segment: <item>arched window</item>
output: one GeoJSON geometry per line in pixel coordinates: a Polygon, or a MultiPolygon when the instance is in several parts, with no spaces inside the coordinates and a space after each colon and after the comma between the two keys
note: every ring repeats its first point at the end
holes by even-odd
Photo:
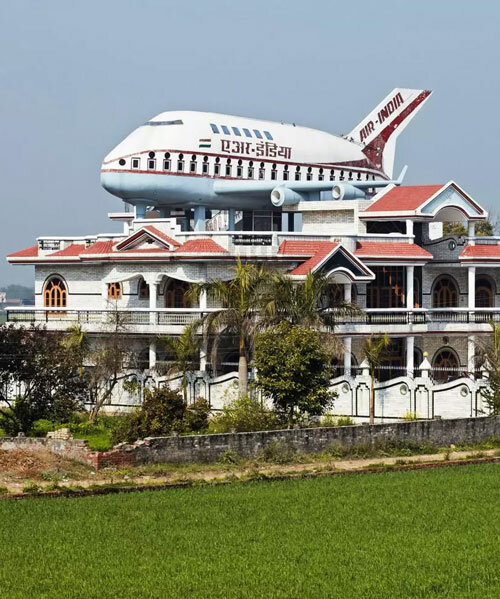
{"type": "Polygon", "coordinates": [[[214,176],[216,176],[220,175],[220,158],[218,157],[217,156],[215,160],[214,171],[214,176]]]}
{"type": "Polygon", "coordinates": [[[190,173],[196,173],[197,162],[196,159],[196,155],[192,155],[190,165],[190,173]]]}
{"type": "Polygon", "coordinates": [[[477,308],[487,308],[494,307],[494,292],[493,285],[490,279],[486,277],[480,277],[476,279],[475,296],[475,304],[477,308]]]}
{"type": "Polygon", "coordinates": [[[296,169],[295,175],[295,179],[296,181],[300,181],[301,177],[301,171],[300,166],[297,166],[296,169]]]}
{"type": "Polygon", "coordinates": [[[259,168],[259,179],[261,180],[265,178],[265,166],[264,162],[261,162],[259,168]]]}
{"type": "Polygon", "coordinates": [[[148,300],[150,296],[150,290],[149,286],[145,280],[141,279],[139,283],[139,287],[138,291],[139,299],[144,300],[148,300]]]}
{"type": "Polygon", "coordinates": [[[443,383],[455,379],[459,377],[459,361],[456,352],[450,348],[445,347],[438,350],[433,359],[433,377],[435,381],[443,383]]]}
{"type": "Polygon", "coordinates": [[[272,166],[271,174],[271,178],[272,180],[276,180],[277,178],[277,165],[274,163],[272,166]]]}
{"type": "Polygon", "coordinates": [[[229,157],[227,160],[225,171],[226,176],[231,176],[231,160],[229,157]]]}
{"type": "Polygon", "coordinates": [[[122,290],[121,283],[117,282],[113,282],[108,284],[108,298],[110,299],[117,300],[121,298],[122,294],[122,290]]]}
{"type": "Polygon", "coordinates": [[[53,277],[46,283],[43,296],[44,298],[44,307],[67,307],[67,289],[62,279],[58,277],[53,277]]]}
{"type": "Polygon", "coordinates": [[[177,169],[180,173],[181,172],[184,170],[184,155],[181,153],[178,158],[177,169]]]}
{"type": "Polygon", "coordinates": [[[151,151],[150,153],[149,151],[149,155],[147,163],[149,171],[150,170],[155,170],[156,166],[155,152],[151,151]]]}
{"type": "Polygon", "coordinates": [[[323,181],[324,179],[324,169],[320,167],[318,177],[318,181],[323,181]]]}
{"type": "Polygon", "coordinates": [[[202,174],[208,174],[209,172],[209,161],[208,156],[204,156],[202,166],[202,174]]]}
{"type": "Polygon", "coordinates": [[[241,178],[243,175],[243,163],[241,159],[239,159],[237,165],[237,177],[241,178]]]}
{"type": "Polygon", "coordinates": [[[288,168],[289,168],[287,164],[284,166],[283,175],[283,180],[289,180],[289,173],[288,168]]]}
{"type": "Polygon", "coordinates": [[[335,181],[335,171],[336,170],[332,169],[330,171],[330,181],[335,181]]]}
{"type": "Polygon", "coordinates": [[[254,175],[254,170],[253,161],[249,161],[248,172],[248,177],[249,179],[253,179],[254,175]]]}
{"type": "Polygon", "coordinates": [[[189,283],[175,279],[171,279],[167,284],[165,290],[165,308],[187,308],[191,307],[190,303],[186,295],[189,288],[189,283]]]}
{"type": "Polygon", "coordinates": [[[443,276],[437,280],[434,286],[432,297],[432,303],[434,308],[445,308],[458,307],[459,300],[458,289],[454,280],[448,276],[443,276]]]}
{"type": "Polygon", "coordinates": [[[311,181],[312,179],[312,167],[308,167],[307,172],[306,179],[307,181],[311,181]]]}

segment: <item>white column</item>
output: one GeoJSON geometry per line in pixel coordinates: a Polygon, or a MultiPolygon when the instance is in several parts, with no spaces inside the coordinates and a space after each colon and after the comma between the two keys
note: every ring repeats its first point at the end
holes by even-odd
{"type": "Polygon", "coordinates": [[[406,306],[408,310],[413,310],[414,306],[414,266],[412,265],[406,267],[406,306]]]}
{"type": "Polygon", "coordinates": [[[413,379],[414,373],[414,354],[415,340],[414,336],[408,336],[406,339],[406,360],[407,376],[413,379]]]}
{"type": "Polygon", "coordinates": [[[156,344],[155,340],[150,341],[149,350],[149,369],[154,369],[156,365],[156,344]]]}
{"type": "MultiPolygon", "coordinates": [[[[201,343],[200,352],[200,370],[205,373],[206,370],[207,362],[208,344],[208,340],[203,338],[201,343]]],[[[205,290],[202,290],[200,294],[199,301],[199,306],[201,311],[205,311],[207,308],[207,294],[205,290]]]]}
{"type": "Polygon", "coordinates": [[[149,320],[152,325],[156,324],[157,320],[156,319],[157,300],[158,283],[154,281],[148,281],[149,289],[149,303],[150,315],[149,320]]]}
{"type": "Polygon", "coordinates": [[[344,358],[343,356],[344,362],[344,376],[351,376],[351,367],[352,359],[351,361],[352,351],[352,338],[347,336],[344,340],[344,358]]]}
{"type": "MultiPolygon", "coordinates": [[[[413,221],[414,220],[408,219],[406,221],[406,235],[409,236],[413,236],[413,221]]],[[[409,240],[410,244],[412,241],[413,240],[409,240]]]]}
{"type": "Polygon", "coordinates": [[[474,377],[475,365],[475,336],[469,336],[467,346],[467,366],[469,375],[472,379],[474,377]]]}
{"type": "Polygon", "coordinates": [[[344,301],[349,304],[352,300],[352,284],[353,283],[349,282],[344,284],[344,301]]]}
{"type": "Polygon", "coordinates": [[[476,266],[468,266],[468,306],[469,310],[475,310],[475,282],[476,266]]]}
{"type": "Polygon", "coordinates": [[[468,237],[470,238],[468,242],[469,245],[475,245],[475,239],[474,241],[475,233],[475,225],[474,221],[469,221],[468,224],[468,237]]]}

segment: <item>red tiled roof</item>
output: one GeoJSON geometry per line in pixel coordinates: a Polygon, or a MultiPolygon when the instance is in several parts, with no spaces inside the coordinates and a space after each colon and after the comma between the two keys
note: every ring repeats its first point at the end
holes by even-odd
{"type": "Polygon", "coordinates": [[[397,212],[412,211],[417,209],[441,189],[445,186],[442,184],[440,185],[408,186],[403,186],[395,187],[386,193],[362,212],[397,212]]]}
{"type": "Polygon", "coordinates": [[[278,250],[278,254],[297,256],[297,255],[312,256],[289,273],[292,275],[306,275],[335,249],[339,244],[335,242],[325,241],[287,240],[282,242],[278,250]]]}
{"type": "Polygon", "coordinates": [[[500,260],[500,245],[486,244],[480,244],[478,245],[467,245],[464,249],[460,254],[459,259],[473,259],[496,260],[500,260]]]}
{"type": "Polygon", "coordinates": [[[218,244],[212,239],[208,238],[201,238],[199,239],[194,239],[188,240],[175,250],[175,252],[196,253],[227,253],[227,250],[218,244]]]}
{"type": "Polygon", "coordinates": [[[85,244],[71,244],[63,249],[50,254],[49,257],[57,257],[61,256],[61,257],[65,256],[69,257],[78,256],[85,250],[85,244]]]}
{"type": "Polygon", "coordinates": [[[401,258],[416,258],[420,259],[425,258],[432,258],[432,254],[415,244],[402,242],[370,241],[357,242],[355,255],[361,257],[386,257],[394,259],[401,258]]]}
{"type": "Polygon", "coordinates": [[[80,255],[110,254],[115,243],[111,240],[106,241],[98,241],[89,246],[82,251],[80,255]]]}
{"type": "Polygon", "coordinates": [[[168,236],[152,225],[148,225],[143,228],[144,229],[145,229],[152,233],[162,240],[166,243],[177,247],[181,244],[174,239],[168,236]]]}
{"type": "Polygon", "coordinates": [[[26,257],[38,257],[38,244],[35,245],[30,247],[10,254],[6,257],[8,258],[12,258],[13,257],[17,258],[26,257]]]}

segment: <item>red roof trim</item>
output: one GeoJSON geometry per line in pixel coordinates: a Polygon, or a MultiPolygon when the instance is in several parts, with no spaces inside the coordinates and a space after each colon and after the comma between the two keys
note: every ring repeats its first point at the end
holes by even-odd
{"type": "Polygon", "coordinates": [[[432,259],[432,254],[415,244],[402,242],[368,241],[358,241],[355,256],[374,258],[380,258],[403,259],[411,258],[422,259],[432,259]]]}
{"type": "Polygon", "coordinates": [[[445,188],[445,184],[438,185],[404,186],[394,187],[385,193],[377,200],[361,213],[382,212],[403,212],[416,210],[441,190],[445,188]]]}
{"type": "Polygon", "coordinates": [[[9,254],[8,253],[7,259],[9,258],[13,258],[34,257],[38,257],[38,244],[37,244],[25,249],[9,254]]]}

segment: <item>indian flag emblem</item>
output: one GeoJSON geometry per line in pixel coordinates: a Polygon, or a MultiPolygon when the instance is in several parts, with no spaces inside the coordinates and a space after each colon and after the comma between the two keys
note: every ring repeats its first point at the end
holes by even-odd
{"type": "Polygon", "coordinates": [[[211,148],[211,139],[199,139],[199,148],[211,148]]]}

